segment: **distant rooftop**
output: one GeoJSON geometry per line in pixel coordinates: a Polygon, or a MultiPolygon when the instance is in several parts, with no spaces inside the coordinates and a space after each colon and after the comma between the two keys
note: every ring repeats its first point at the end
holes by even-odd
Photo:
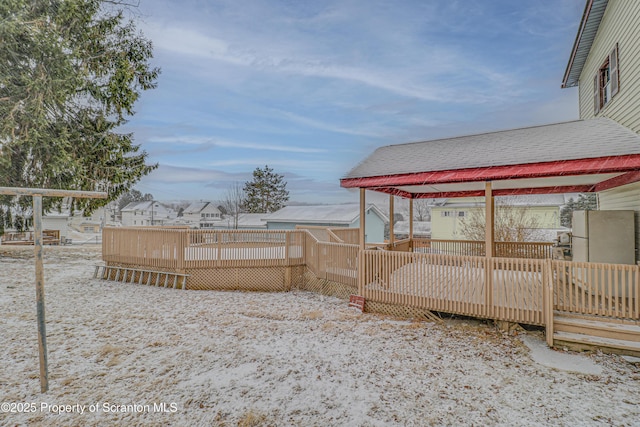
{"type": "MultiPolygon", "coordinates": [[[[328,205],[298,206],[288,206],[273,213],[268,216],[267,221],[272,222],[288,222],[311,223],[323,223],[350,224],[358,219],[360,212],[359,204],[355,203],[350,204],[328,205]]],[[[375,205],[371,204],[367,206],[367,210],[374,209],[386,222],[388,219],[375,205]]]]}

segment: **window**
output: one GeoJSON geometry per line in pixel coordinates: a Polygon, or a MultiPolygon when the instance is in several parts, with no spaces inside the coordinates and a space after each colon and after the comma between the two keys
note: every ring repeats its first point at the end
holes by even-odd
{"type": "Polygon", "coordinates": [[[617,43],[611,52],[597,71],[594,77],[594,114],[598,114],[601,109],[619,92],[618,44],[617,43]]]}
{"type": "Polygon", "coordinates": [[[441,214],[442,217],[463,217],[467,214],[463,211],[442,211],[441,214]]]}

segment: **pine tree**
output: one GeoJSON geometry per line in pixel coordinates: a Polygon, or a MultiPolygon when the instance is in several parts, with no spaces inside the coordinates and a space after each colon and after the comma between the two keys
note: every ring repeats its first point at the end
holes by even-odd
{"type": "Polygon", "coordinates": [[[245,183],[243,189],[245,194],[244,209],[250,213],[269,213],[274,212],[284,207],[289,199],[289,193],[286,189],[286,181],[284,181],[284,176],[273,172],[273,170],[266,165],[264,169],[256,168],[253,173],[253,180],[245,183]]]}
{"type": "MultiPolygon", "coordinates": [[[[134,144],[132,133],[118,133],[117,129],[134,113],[133,108],[142,91],[154,88],[159,71],[148,63],[152,55],[152,44],[140,34],[132,21],[125,18],[124,5],[117,1],[97,0],[3,0],[0,4],[0,138],[0,186],[17,187],[58,188],[77,190],[108,191],[109,199],[78,199],[75,206],[88,212],[113,200],[130,189],[140,178],[153,170],[157,165],[146,165],[147,154],[134,144]]],[[[30,203],[28,198],[18,199],[3,197],[0,203],[5,205],[30,203]]],[[[43,202],[46,210],[61,201],[47,197],[43,202]]]]}
{"type": "Polygon", "coordinates": [[[565,206],[562,207],[560,213],[561,221],[561,225],[565,227],[572,227],[572,219],[573,211],[578,210],[597,210],[597,195],[594,193],[585,193],[583,194],[579,194],[577,200],[570,198],[565,206]]]}

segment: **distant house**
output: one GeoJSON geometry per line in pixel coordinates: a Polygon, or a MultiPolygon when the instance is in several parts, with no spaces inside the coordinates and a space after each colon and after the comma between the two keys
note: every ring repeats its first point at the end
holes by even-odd
{"type": "Polygon", "coordinates": [[[165,225],[176,218],[177,214],[174,210],[157,201],[142,201],[140,202],[132,202],[125,206],[121,211],[123,226],[154,226],[165,225]]]}
{"type": "MultiPolygon", "coordinates": [[[[295,229],[296,225],[305,226],[360,228],[360,211],[359,204],[340,204],[335,205],[293,206],[288,206],[267,216],[266,221],[267,229],[295,229]]],[[[371,204],[366,207],[365,234],[366,242],[379,243],[384,241],[385,226],[389,221],[388,217],[375,205],[371,204]]]]}
{"type": "Polygon", "coordinates": [[[71,228],[80,232],[99,232],[103,226],[121,226],[120,222],[115,220],[116,216],[116,208],[115,204],[108,207],[101,207],[96,209],[88,216],[84,216],[83,211],[76,211],[73,216],[70,217],[69,225],[71,228]]]}
{"type": "Polygon", "coordinates": [[[43,214],[42,219],[42,230],[57,230],[62,241],[67,237],[68,233],[68,222],[70,217],[68,211],[61,212],[51,212],[43,214]]]}
{"type": "MultiPolygon", "coordinates": [[[[552,241],[556,230],[561,229],[560,220],[560,207],[565,204],[564,196],[560,194],[553,195],[542,195],[518,196],[496,199],[496,205],[509,206],[521,212],[527,222],[530,217],[536,224],[536,230],[540,231],[534,234],[541,239],[549,237],[552,241]]],[[[469,221],[470,215],[479,214],[484,215],[484,198],[478,197],[470,197],[466,198],[448,199],[443,205],[431,207],[431,235],[432,239],[453,240],[464,240],[468,238],[461,233],[463,221],[469,221]]],[[[500,215],[498,207],[498,215],[500,215]]]]}
{"type": "Polygon", "coordinates": [[[183,220],[193,228],[208,229],[219,227],[222,220],[222,212],[211,202],[204,202],[202,201],[193,203],[186,208],[183,212],[183,220]]]}

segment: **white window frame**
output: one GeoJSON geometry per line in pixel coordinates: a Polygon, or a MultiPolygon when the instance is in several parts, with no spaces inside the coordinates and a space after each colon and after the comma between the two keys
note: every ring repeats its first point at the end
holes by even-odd
{"type": "Polygon", "coordinates": [[[594,79],[594,114],[597,115],[613,98],[619,91],[620,82],[619,81],[619,59],[618,44],[616,43],[614,47],[602,64],[597,70],[594,79]]]}

